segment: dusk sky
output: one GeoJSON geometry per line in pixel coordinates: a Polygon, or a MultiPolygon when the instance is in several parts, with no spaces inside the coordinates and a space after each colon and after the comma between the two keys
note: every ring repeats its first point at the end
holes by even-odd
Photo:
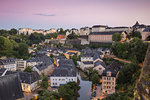
{"type": "Polygon", "coordinates": [[[132,26],[137,20],[140,23],[146,24],[150,24],[150,0],[0,0],[0,29],[23,28],[43,29],[58,28],[62,27],[63,28],[78,28],[86,26],[92,27],[90,26],[95,25],[99,24],[101,25],[116,26],[132,26]]]}

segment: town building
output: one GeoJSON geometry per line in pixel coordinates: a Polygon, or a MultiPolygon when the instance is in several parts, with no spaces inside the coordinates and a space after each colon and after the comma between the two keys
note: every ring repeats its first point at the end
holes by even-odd
{"type": "Polygon", "coordinates": [[[88,41],[91,42],[112,42],[112,36],[114,33],[118,33],[122,34],[125,32],[121,31],[113,31],[109,32],[106,31],[102,32],[93,32],[89,34],[88,41]]]}
{"type": "Polygon", "coordinates": [[[52,87],[56,87],[66,84],[71,81],[77,82],[77,79],[76,72],[72,69],[69,70],[68,68],[58,68],[60,67],[56,68],[55,69],[50,78],[51,86],[52,87]]]}
{"type": "Polygon", "coordinates": [[[33,30],[30,28],[19,28],[19,33],[18,31],[19,36],[21,34],[27,35],[31,35],[32,32],[33,34],[33,30]]]}
{"type": "Polygon", "coordinates": [[[49,57],[45,55],[43,56],[41,56],[36,59],[40,59],[39,60],[41,63],[34,66],[32,68],[33,71],[37,71],[40,76],[43,72],[45,75],[49,75],[49,74],[54,67],[54,65],[50,58],[51,57],[49,57]]]}
{"type": "Polygon", "coordinates": [[[17,70],[22,71],[24,71],[27,66],[26,64],[27,64],[26,60],[21,59],[17,59],[16,61],[17,65],[17,70]]]}
{"type": "Polygon", "coordinates": [[[105,29],[109,26],[103,25],[96,25],[92,26],[92,32],[100,32],[105,31],[105,29]]]}
{"type": "Polygon", "coordinates": [[[20,80],[21,83],[22,91],[27,92],[31,92],[38,88],[39,86],[38,87],[38,82],[39,74],[36,72],[30,72],[32,73],[26,72],[21,72],[11,71],[7,71],[5,75],[9,75],[18,74],[19,75],[19,79],[18,83],[20,80]]]}
{"type": "Polygon", "coordinates": [[[8,58],[4,59],[0,59],[0,68],[5,68],[9,70],[14,71],[17,69],[17,65],[15,59],[13,58],[8,58]]]}
{"type": "Polygon", "coordinates": [[[116,79],[118,75],[118,73],[121,67],[120,64],[119,64],[115,61],[113,62],[108,66],[107,67],[104,71],[102,75],[102,93],[103,95],[107,95],[115,93],[116,79]]]}
{"type": "Polygon", "coordinates": [[[50,77],[50,81],[51,87],[56,87],[66,84],[71,81],[77,82],[77,77],[75,69],[75,66],[72,60],[66,59],[60,59],[58,63],[59,63],[58,66],[58,68],[57,66],[53,72],[50,77]]]}
{"type": "Polygon", "coordinates": [[[91,33],[91,28],[87,27],[83,27],[81,28],[80,29],[80,36],[85,35],[89,35],[90,31],[91,33]]]}

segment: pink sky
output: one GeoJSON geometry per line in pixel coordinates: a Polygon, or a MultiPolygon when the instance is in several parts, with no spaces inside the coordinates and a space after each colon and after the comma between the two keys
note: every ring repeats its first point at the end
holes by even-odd
{"type": "Polygon", "coordinates": [[[150,0],[0,0],[0,29],[21,28],[32,28],[36,29],[43,28],[41,29],[59,28],[61,27],[66,29],[67,28],[78,28],[82,27],[87,26],[91,27],[92,25],[99,24],[111,26],[132,26],[137,20],[141,23],[146,24],[150,24],[150,0]]]}

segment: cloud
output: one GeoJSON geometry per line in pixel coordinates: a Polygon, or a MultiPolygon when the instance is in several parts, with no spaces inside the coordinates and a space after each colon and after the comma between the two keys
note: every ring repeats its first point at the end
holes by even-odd
{"type": "Polygon", "coordinates": [[[45,14],[41,13],[37,13],[33,15],[44,16],[57,16],[54,14],[45,14]]]}

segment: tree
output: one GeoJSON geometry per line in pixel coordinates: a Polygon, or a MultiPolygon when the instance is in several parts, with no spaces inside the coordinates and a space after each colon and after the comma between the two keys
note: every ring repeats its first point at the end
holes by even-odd
{"type": "Polygon", "coordinates": [[[78,37],[78,35],[77,35],[73,32],[66,37],[69,39],[77,39],[78,37]]]}
{"type": "Polygon", "coordinates": [[[92,75],[91,79],[93,84],[98,84],[99,82],[99,78],[98,73],[97,75],[96,73],[92,75]]]}
{"type": "Polygon", "coordinates": [[[31,73],[32,71],[31,67],[26,67],[24,71],[24,72],[28,72],[31,73]]]}
{"type": "Polygon", "coordinates": [[[17,31],[18,32],[16,29],[12,28],[9,32],[10,35],[17,35],[17,31]]]}
{"type": "Polygon", "coordinates": [[[28,45],[27,45],[24,43],[19,43],[18,51],[20,58],[22,58],[27,59],[29,55],[28,50],[28,45]]]}
{"type": "Polygon", "coordinates": [[[112,36],[112,40],[118,42],[122,39],[122,37],[120,33],[114,33],[112,36]]]}
{"type": "Polygon", "coordinates": [[[61,98],[63,98],[63,100],[73,100],[79,96],[78,91],[80,88],[80,86],[75,82],[68,82],[68,83],[64,85],[59,87],[58,90],[58,92],[61,98]]]}
{"type": "Polygon", "coordinates": [[[48,77],[44,75],[44,72],[41,77],[42,80],[39,84],[41,88],[47,90],[47,89],[49,86],[48,81],[48,77]]]}
{"type": "Polygon", "coordinates": [[[141,33],[138,31],[133,31],[131,34],[132,37],[136,37],[140,39],[142,38],[141,33]]]}

